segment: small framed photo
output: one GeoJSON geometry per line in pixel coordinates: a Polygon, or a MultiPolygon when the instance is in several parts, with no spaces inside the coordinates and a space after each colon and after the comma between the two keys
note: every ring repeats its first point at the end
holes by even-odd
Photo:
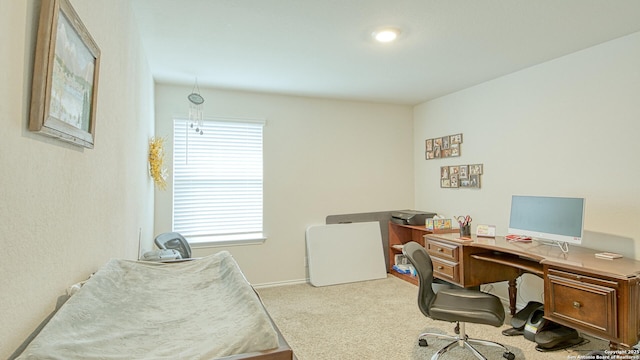
{"type": "Polygon", "coordinates": [[[437,138],[433,139],[434,143],[433,142],[434,147],[442,148],[442,138],[437,138]]]}
{"type": "Polygon", "coordinates": [[[453,188],[458,188],[459,186],[459,181],[458,174],[451,174],[450,177],[450,187],[453,188]]]}
{"type": "Polygon", "coordinates": [[[441,179],[441,187],[444,188],[448,188],[452,187],[450,185],[450,179],[441,179]]]}
{"type": "Polygon", "coordinates": [[[472,164],[474,165],[469,165],[469,175],[482,175],[483,173],[483,165],[481,164],[472,164]]]}
{"type": "Polygon", "coordinates": [[[448,179],[449,177],[449,167],[447,166],[442,166],[440,169],[441,175],[441,179],[448,179]]]}
{"type": "Polygon", "coordinates": [[[440,146],[438,146],[434,145],[434,149],[433,154],[434,154],[434,158],[441,158],[441,151],[440,146]]]}
{"type": "Polygon", "coordinates": [[[468,165],[460,165],[459,168],[459,178],[462,179],[468,179],[468,165]]]}
{"type": "Polygon", "coordinates": [[[470,180],[468,179],[459,179],[459,187],[462,188],[469,188],[470,186],[470,180]]]}
{"type": "Polygon", "coordinates": [[[476,236],[481,237],[491,237],[491,238],[495,237],[496,233],[496,226],[492,225],[485,225],[481,224],[477,226],[476,231],[476,236]]]}
{"type": "Polygon", "coordinates": [[[450,138],[450,143],[453,144],[461,144],[462,142],[462,134],[457,134],[455,135],[451,135],[450,138]]]}
{"type": "Polygon", "coordinates": [[[450,157],[451,153],[451,150],[449,149],[443,149],[441,153],[441,157],[443,158],[450,157]]]}
{"type": "Polygon", "coordinates": [[[457,176],[459,172],[459,166],[449,166],[449,174],[451,175],[455,175],[457,176]]]}
{"type": "Polygon", "coordinates": [[[460,155],[460,144],[450,144],[450,157],[459,157],[460,155]]]}
{"type": "Polygon", "coordinates": [[[449,136],[445,136],[441,138],[442,145],[442,149],[449,149],[450,142],[450,138],[449,136]]]}
{"type": "Polygon", "coordinates": [[[433,151],[433,139],[427,139],[425,142],[426,147],[426,151],[433,151]]]}
{"type": "Polygon", "coordinates": [[[469,187],[472,188],[480,188],[480,175],[476,174],[477,175],[470,175],[469,178],[469,187]]]}

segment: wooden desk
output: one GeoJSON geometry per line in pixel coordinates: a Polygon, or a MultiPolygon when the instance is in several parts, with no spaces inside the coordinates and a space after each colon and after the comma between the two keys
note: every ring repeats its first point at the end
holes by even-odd
{"type": "Polygon", "coordinates": [[[434,232],[433,230],[429,230],[424,226],[398,224],[390,221],[388,223],[388,255],[387,272],[413,284],[418,285],[418,279],[409,275],[401,274],[393,270],[392,267],[395,264],[394,259],[395,255],[402,254],[402,250],[397,246],[400,246],[407,242],[414,241],[424,246],[425,244],[425,235],[436,233],[459,233],[459,230],[455,229],[437,230],[434,232]]]}
{"type": "Polygon", "coordinates": [[[581,331],[610,341],[611,348],[629,348],[640,341],[640,261],[628,258],[609,260],[595,258],[596,250],[571,245],[567,254],[562,253],[559,247],[542,244],[534,241],[530,243],[507,242],[504,237],[488,238],[479,238],[472,236],[471,240],[460,240],[458,233],[444,234],[425,234],[423,243],[433,260],[435,277],[463,287],[471,287],[493,282],[508,281],[511,314],[515,314],[516,292],[516,278],[525,273],[531,273],[543,278],[545,318],[581,331]]]}

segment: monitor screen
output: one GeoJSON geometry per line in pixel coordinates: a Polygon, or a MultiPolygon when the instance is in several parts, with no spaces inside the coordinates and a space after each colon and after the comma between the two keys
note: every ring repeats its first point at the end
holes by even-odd
{"type": "Polygon", "coordinates": [[[509,225],[509,234],[528,236],[534,239],[544,241],[556,241],[576,244],[580,244],[582,239],[585,198],[526,196],[512,195],[509,225]]]}

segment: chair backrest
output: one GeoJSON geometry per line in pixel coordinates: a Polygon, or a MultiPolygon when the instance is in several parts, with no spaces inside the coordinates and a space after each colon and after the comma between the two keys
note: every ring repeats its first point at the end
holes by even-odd
{"type": "Polygon", "coordinates": [[[409,242],[403,245],[403,253],[409,260],[416,270],[419,280],[418,304],[421,311],[425,316],[430,316],[429,310],[431,305],[435,298],[435,293],[432,288],[433,278],[433,265],[429,255],[423,246],[416,242],[409,242]]]}
{"type": "Polygon", "coordinates": [[[191,249],[189,244],[185,238],[179,233],[175,232],[166,232],[168,233],[163,233],[157,236],[154,241],[158,248],[163,249],[174,249],[178,251],[183,259],[191,258],[191,249]]]}

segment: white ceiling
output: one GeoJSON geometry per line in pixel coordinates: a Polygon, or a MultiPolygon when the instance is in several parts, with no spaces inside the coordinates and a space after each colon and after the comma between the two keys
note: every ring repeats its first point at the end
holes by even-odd
{"type": "Polygon", "coordinates": [[[635,32],[640,31],[640,0],[133,0],[133,6],[152,73],[157,82],[193,85],[196,77],[200,86],[307,96],[406,104],[415,104],[444,95],[635,32]],[[398,40],[391,44],[375,44],[370,34],[380,26],[394,26],[403,30],[398,40]]]}

